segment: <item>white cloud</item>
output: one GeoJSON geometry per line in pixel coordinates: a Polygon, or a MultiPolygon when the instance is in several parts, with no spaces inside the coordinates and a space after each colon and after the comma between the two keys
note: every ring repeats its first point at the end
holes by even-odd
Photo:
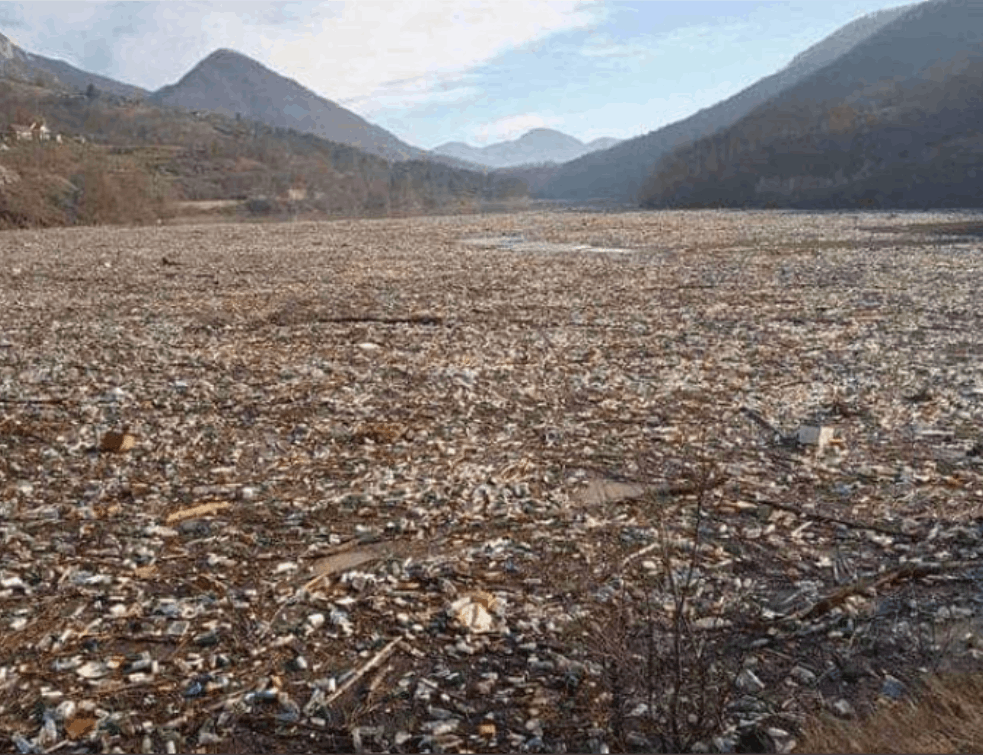
{"type": "Polygon", "coordinates": [[[462,80],[468,72],[510,49],[541,40],[555,33],[590,27],[604,16],[600,3],[568,0],[554,2],[438,0],[358,0],[354,2],[166,2],[126,3],[37,2],[6,6],[7,26],[22,19],[27,29],[17,29],[27,50],[68,60],[71,64],[151,89],[176,81],[202,58],[219,47],[237,49],[322,95],[366,114],[394,106],[460,101],[474,94],[462,80]]]}
{"type": "Polygon", "coordinates": [[[475,127],[472,131],[472,138],[474,143],[483,144],[514,139],[535,128],[556,128],[562,125],[562,118],[531,113],[527,113],[504,117],[475,127]]]}
{"type": "Polygon", "coordinates": [[[554,33],[587,27],[599,18],[593,7],[581,2],[462,2],[458,0],[405,0],[401,2],[364,1],[345,4],[338,16],[307,24],[305,29],[284,37],[281,30],[263,40],[267,60],[273,68],[295,78],[316,91],[366,114],[389,105],[376,98],[383,97],[390,100],[405,96],[408,102],[421,103],[432,93],[436,101],[446,101],[463,75],[509,49],[539,40],[554,33]]]}

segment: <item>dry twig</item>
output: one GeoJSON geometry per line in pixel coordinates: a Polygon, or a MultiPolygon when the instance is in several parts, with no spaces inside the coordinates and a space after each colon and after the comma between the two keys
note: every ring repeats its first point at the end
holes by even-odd
{"type": "Polygon", "coordinates": [[[337,690],[325,699],[324,704],[329,705],[346,692],[366,674],[385,660],[392,654],[403,639],[402,637],[398,637],[390,642],[357,671],[343,684],[336,689],[337,690]]]}

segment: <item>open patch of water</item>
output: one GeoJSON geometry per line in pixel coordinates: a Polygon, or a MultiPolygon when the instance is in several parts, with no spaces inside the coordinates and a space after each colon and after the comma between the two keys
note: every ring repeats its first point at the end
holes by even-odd
{"type": "Polygon", "coordinates": [[[613,247],[603,247],[577,243],[564,243],[528,240],[523,235],[508,235],[502,236],[476,237],[461,239],[459,243],[472,247],[496,249],[506,249],[521,253],[573,253],[631,254],[637,250],[613,247]]]}

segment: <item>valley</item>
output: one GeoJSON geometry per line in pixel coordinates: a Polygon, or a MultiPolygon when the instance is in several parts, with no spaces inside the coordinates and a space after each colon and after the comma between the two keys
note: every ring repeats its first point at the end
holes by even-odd
{"type": "Polygon", "coordinates": [[[229,224],[9,231],[0,238],[0,707],[0,748],[59,752],[636,751],[807,747],[801,731],[821,712],[847,723],[912,694],[928,672],[977,668],[980,657],[981,504],[983,500],[979,215],[974,213],[638,212],[535,212],[254,225],[229,224]]]}

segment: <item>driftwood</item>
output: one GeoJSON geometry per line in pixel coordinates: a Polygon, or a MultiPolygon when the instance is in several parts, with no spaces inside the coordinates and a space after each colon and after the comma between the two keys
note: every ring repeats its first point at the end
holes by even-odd
{"type": "Polygon", "coordinates": [[[775,435],[780,436],[784,435],[780,431],[766,420],[757,412],[747,407],[742,406],[739,411],[758,425],[765,430],[775,435]]]}
{"type": "Polygon", "coordinates": [[[616,503],[624,501],[639,501],[653,498],[697,495],[722,486],[728,479],[726,475],[716,475],[704,480],[654,484],[629,478],[615,477],[608,475],[599,476],[591,485],[600,489],[590,488],[579,495],[584,502],[593,504],[602,503],[616,503]],[[606,485],[615,489],[611,491],[603,490],[606,485]]]}
{"type": "Polygon", "coordinates": [[[917,579],[927,576],[973,567],[983,566],[983,562],[976,560],[963,560],[946,563],[908,564],[882,574],[860,579],[833,592],[817,601],[810,606],[780,619],[783,622],[806,621],[822,615],[841,605],[850,597],[872,589],[877,589],[902,581],[917,579]]]}
{"type": "Polygon", "coordinates": [[[796,506],[765,499],[756,499],[757,503],[775,508],[795,514],[801,517],[844,526],[853,529],[873,531],[895,537],[904,537],[910,539],[917,539],[919,535],[902,532],[898,530],[878,525],[850,520],[830,515],[807,511],[796,506]]]}
{"type": "Polygon", "coordinates": [[[226,501],[217,500],[200,502],[200,504],[173,512],[165,518],[165,524],[169,525],[186,519],[212,515],[231,507],[231,503],[226,501]]]}
{"type": "Polygon", "coordinates": [[[63,404],[69,399],[56,397],[46,398],[14,398],[0,397],[0,404],[14,404],[18,405],[37,404],[63,404]]]}
{"type": "Polygon", "coordinates": [[[388,325],[408,324],[415,325],[443,325],[444,319],[438,316],[426,315],[403,317],[380,317],[367,315],[363,316],[317,317],[317,322],[326,323],[348,324],[371,323],[376,323],[388,325]]]}

